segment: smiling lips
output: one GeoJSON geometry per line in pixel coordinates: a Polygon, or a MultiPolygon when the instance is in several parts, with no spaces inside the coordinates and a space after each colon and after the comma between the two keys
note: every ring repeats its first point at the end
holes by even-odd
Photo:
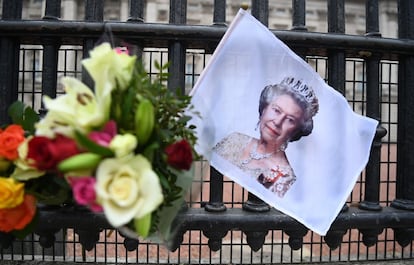
{"type": "Polygon", "coordinates": [[[279,133],[277,129],[276,131],[273,127],[272,129],[272,126],[268,125],[266,125],[266,129],[267,127],[269,131],[275,136],[279,136],[280,135],[280,131],[279,133]]]}

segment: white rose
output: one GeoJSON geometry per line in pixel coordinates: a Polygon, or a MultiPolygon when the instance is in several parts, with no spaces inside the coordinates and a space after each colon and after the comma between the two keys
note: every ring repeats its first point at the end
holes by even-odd
{"type": "Polygon", "coordinates": [[[96,176],[97,181],[96,186],[97,200],[102,206],[107,219],[112,226],[117,227],[127,224],[134,218],[140,218],[154,211],[162,203],[163,199],[162,191],[158,176],[152,169],[150,162],[141,154],[136,156],[128,156],[120,158],[111,158],[103,160],[97,169],[96,176]]]}

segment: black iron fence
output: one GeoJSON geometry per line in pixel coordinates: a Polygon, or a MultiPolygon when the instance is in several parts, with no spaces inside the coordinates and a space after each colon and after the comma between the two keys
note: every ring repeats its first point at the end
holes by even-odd
{"type": "MultiPolygon", "coordinates": [[[[366,29],[363,35],[345,35],[345,0],[318,1],[326,5],[328,33],[312,32],[306,27],[306,0],[291,0],[292,15],[291,30],[272,30],[277,36],[305,59],[332,86],[345,96],[355,111],[380,121],[369,161],[347,202],[326,236],[318,236],[293,219],[273,209],[213,169],[204,161],[200,161],[193,185],[194,191],[188,199],[189,208],[178,215],[179,232],[168,248],[127,238],[112,229],[102,216],[66,207],[55,209],[45,208],[40,211],[40,220],[34,234],[22,240],[15,240],[4,233],[0,235],[0,256],[2,260],[40,260],[118,263],[282,263],[371,260],[413,259],[414,215],[414,116],[412,87],[414,83],[414,1],[398,0],[398,38],[385,38],[381,36],[379,24],[379,0],[366,0],[360,7],[366,9],[366,29]]],[[[84,6],[85,17],[82,21],[60,19],[62,0],[44,0],[44,16],[38,19],[22,19],[22,11],[27,3],[37,1],[3,0],[0,26],[0,124],[9,122],[7,107],[18,98],[41,112],[41,95],[55,97],[59,92],[58,78],[63,75],[82,77],[80,61],[106,31],[119,38],[142,47],[141,56],[147,60],[150,74],[154,73],[151,64],[154,60],[170,62],[168,86],[172,88],[191,88],[226,30],[229,0],[196,1],[200,4],[208,3],[212,23],[208,25],[187,25],[187,0],[169,0],[169,23],[146,23],[145,11],[151,1],[128,0],[129,18],[125,21],[104,21],[106,2],[102,0],[72,1],[84,6]]],[[[267,26],[270,10],[268,0],[252,0],[249,5],[254,16],[267,26]]]]}

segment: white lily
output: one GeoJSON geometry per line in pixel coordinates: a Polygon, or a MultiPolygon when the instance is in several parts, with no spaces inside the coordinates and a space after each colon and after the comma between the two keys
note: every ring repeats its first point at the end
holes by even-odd
{"type": "Polygon", "coordinates": [[[118,89],[125,89],[131,79],[136,59],[136,56],[129,56],[128,54],[118,53],[112,49],[108,43],[103,43],[90,51],[90,57],[82,61],[83,66],[88,72],[94,81],[95,83],[95,94],[99,102],[107,109],[109,109],[111,102],[111,92],[115,89],[117,84],[119,85],[118,89]]]}
{"type": "Polygon", "coordinates": [[[91,90],[83,83],[77,79],[70,77],[63,77],[61,82],[64,86],[65,94],[53,99],[47,96],[44,96],[43,100],[48,112],[45,117],[36,126],[36,134],[51,137],[53,137],[55,133],[60,133],[69,136],[73,136],[73,131],[78,130],[85,133],[90,131],[92,128],[100,126],[105,122],[105,118],[109,112],[109,106],[107,109],[99,103],[91,90]]]}

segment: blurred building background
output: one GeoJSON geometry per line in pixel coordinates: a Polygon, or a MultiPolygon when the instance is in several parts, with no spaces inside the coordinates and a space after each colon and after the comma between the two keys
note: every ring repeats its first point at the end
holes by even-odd
{"type": "MultiPolygon", "coordinates": [[[[396,128],[390,120],[396,120],[397,105],[388,102],[396,102],[397,64],[393,62],[386,62],[381,69],[382,83],[387,83],[386,92],[382,94],[386,104],[382,104],[382,119],[387,121],[386,127],[392,140],[396,138],[396,128]]],[[[355,103],[352,109],[363,114],[364,108],[363,104],[358,105],[358,99],[363,102],[365,79],[365,65],[364,60],[356,58],[346,62],[346,78],[353,81],[345,84],[346,97],[355,103]]],[[[34,87],[40,90],[42,65],[42,46],[28,46],[22,45],[22,57],[25,67],[21,70],[22,91],[26,84],[34,83],[34,87]]],[[[365,17],[365,1],[357,0],[345,0],[345,34],[364,36],[366,32],[365,17]]],[[[325,0],[306,0],[306,21],[305,30],[312,32],[319,32],[324,33],[328,32],[327,6],[329,1],[325,0]]],[[[269,0],[269,16],[268,27],[273,30],[292,30],[292,0],[269,0]]],[[[389,38],[396,38],[398,34],[397,14],[398,10],[397,0],[379,0],[379,30],[382,37],[389,38]]],[[[213,0],[187,0],[187,24],[194,25],[213,25],[213,0]]],[[[83,56],[80,47],[64,46],[59,56],[58,66],[60,75],[77,75],[81,70],[80,61],[83,56]]],[[[190,90],[196,81],[199,74],[193,74],[201,72],[209,58],[208,51],[187,50],[186,77],[186,92],[190,90]]],[[[150,23],[169,23],[169,10],[170,0],[145,0],[144,5],[144,21],[150,23]]],[[[127,21],[129,0],[104,0],[104,21],[127,21]]],[[[85,16],[85,0],[61,0],[61,20],[83,20],[85,16]]],[[[23,19],[42,19],[46,0],[23,0],[23,19]]],[[[241,6],[251,2],[246,0],[226,0],[226,24],[229,25],[241,6]]],[[[307,62],[326,80],[326,58],[308,57],[307,62]]],[[[149,48],[145,48],[144,59],[149,56],[158,56],[157,60],[166,63],[168,59],[167,50],[156,50],[149,48]]],[[[0,0],[0,7],[3,0],[0,0]]]]}

